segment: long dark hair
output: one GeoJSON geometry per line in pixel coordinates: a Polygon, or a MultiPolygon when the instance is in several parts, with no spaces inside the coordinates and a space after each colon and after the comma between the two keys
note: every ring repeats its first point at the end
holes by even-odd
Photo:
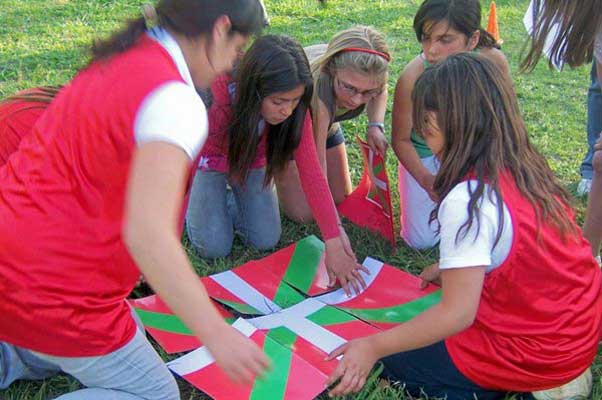
{"type": "Polygon", "coordinates": [[[422,42],[423,38],[428,35],[433,23],[437,23],[445,20],[451,28],[463,34],[469,38],[477,31],[480,31],[480,36],[477,48],[495,48],[500,49],[493,36],[481,27],[481,6],[479,0],[425,0],[419,8],[415,16],[413,25],[416,36],[419,42],[422,42]]]}
{"type": "Polygon", "coordinates": [[[243,183],[255,157],[260,137],[259,127],[261,106],[264,99],[271,94],[289,91],[301,85],[305,88],[299,103],[291,115],[281,124],[267,127],[267,164],[265,184],[269,183],[274,174],[283,170],[300,142],[304,121],[309,108],[313,92],[313,83],[308,60],[301,46],[293,39],[286,36],[266,35],[257,39],[243,57],[235,73],[236,91],[233,107],[234,118],[229,130],[229,147],[228,154],[230,179],[243,183]]]}
{"type": "Polygon", "coordinates": [[[540,58],[548,37],[556,23],[558,30],[551,47],[551,56],[549,60],[549,65],[551,69],[555,62],[565,62],[572,67],[576,67],[592,60],[596,34],[602,27],[602,0],[581,0],[577,1],[565,0],[533,0],[534,14],[534,26],[532,34],[529,40],[531,45],[527,54],[521,62],[521,71],[530,71],[534,69],[540,58]]]}
{"type": "Polygon", "coordinates": [[[5,101],[25,101],[35,103],[47,104],[51,103],[62,88],[62,86],[42,86],[31,89],[24,90],[13,95],[7,98],[5,101]]]}
{"type": "MultiPolygon", "coordinates": [[[[455,186],[468,177],[473,176],[478,182],[475,188],[470,185],[470,200],[468,206],[468,219],[455,236],[457,240],[462,230],[466,236],[477,215],[477,230],[479,226],[478,212],[485,190],[485,183],[489,184],[488,195],[494,194],[499,214],[499,226],[495,242],[499,241],[503,227],[503,203],[499,184],[502,174],[509,173],[514,180],[519,191],[533,206],[538,225],[544,220],[559,229],[562,235],[576,233],[565,206],[570,204],[570,196],[558,182],[543,156],[531,145],[525,125],[522,119],[511,80],[486,58],[480,55],[468,53],[461,53],[449,57],[444,61],[426,70],[416,82],[412,95],[413,105],[413,118],[415,129],[422,135],[428,130],[427,111],[436,112],[439,127],[445,138],[441,158],[441,165],[434,184],[434,190],[442,200],[455,186]]],[[[431,221],[436,218],[439,204],[431,216],[431,221]]]]}
{"type": "MultiPolygon", "coordinates": [[[[216,21],[222,15],[229,17],[231,24],[231,33],[250,34],[259,33],[266,23],[263,6],[257,0],[159,0],[156,9],[156,23],[175,32],[192,38],[201,36],[211,32],[216,21]]],[[[146,29],[145,18],[141,16],[129,21],[123,29],[115,33],[107,39],[94,41],[91,51],[93,56],[90,63],[100,59],[105,59],[117,53],[123,52],[133,46],[146,29]]]]}

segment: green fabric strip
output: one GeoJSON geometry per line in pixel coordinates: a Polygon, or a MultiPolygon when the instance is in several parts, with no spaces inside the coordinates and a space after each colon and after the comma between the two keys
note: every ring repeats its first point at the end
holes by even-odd
{"type": "Polygon", "coordinates": [[[172,314],[167,314],[149,311],[137,308],[135,310],[145,327],[157,329],[163,331],[179,334],[192,336],[193,334],[178,317],[172,314]]]}
{"type": "Polygon", "coordinates": [[[428,295],[407,303],[387,308],[369,309],[357,309],[337,307],[366,321],[390,323],[402,323],[408,321],[432,306],[440,302],[441,298],[441,289],[428,295]]]}
{"type": "Polygon", "coordinates": [[[325,306],[311,315],[307,316],[307,319],[321,326],[337,325],[338,324],[349,322],[357,320],[355,317],[345,312],[333,307],[329,306],[325,306]]]}
{"type": "Polygon", "coordinates": [[[292,351],[284,347],[271,339],[269,333],[264,342],[263,350],[266,355],[271,361],[271,370],[265,374],[262,378],[256,378],[249,400],[282,400],[286,391],[290,371],[292,355],[292,351]]]}
{"type": "Polygon", "coordinates": [[[307,293],[311,287],[325,246],[316,236],[310,236],[298,242],[295,249],[286,272],[284,276],[284,280],[301,291],[307,293]]]}

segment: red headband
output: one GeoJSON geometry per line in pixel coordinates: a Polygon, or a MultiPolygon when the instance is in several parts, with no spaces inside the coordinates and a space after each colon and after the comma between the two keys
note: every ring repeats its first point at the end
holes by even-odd
{"type": "Polygon", "coordinates": [[[345,48],[340,51],[340,53],[346,52],[350,52],[355,51],[367,53],[377,55],[381,57],[387,61],[388,62],[390,62],[391,57],[388,53],[376,51],[371,49],[361,48],[349,47],[351,48],[345,48]]]}

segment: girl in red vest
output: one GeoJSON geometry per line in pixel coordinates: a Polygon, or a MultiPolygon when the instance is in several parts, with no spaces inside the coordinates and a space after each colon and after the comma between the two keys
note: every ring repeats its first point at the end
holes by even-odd
{"type": "Polygon", "coordinates": [[[272,249],[280,239],[281,229],[280,213],[273,182],[274,176],[284,171],[292,158],[297,162],[303,190],[302,195],[309,204],[322,233],[326,246],[326,265],[333,285],[337,278],[345,290],[350,291],[349,284],[357,291],[363,282],[346,234],[340,224],[328,184],[320,167],[313,138],[311,117],[309,110],[313,87],[309,64],[302,48],[293,39],[283,36],[267,35],[256,40],[241,60],[234,77],[222,76],[212,84],[213,103],[209,111],[209,137],[201,152],[199,167],[193,183],[186,219],[187,234],[201,255],[209,258],[224,257],[230,253],[235,231],[240,234],[246,243],[258,249],[272,249]]]}
{"type": "Polygon", "coordinates": [[[7,161],[9,156],[16,151],[23,137],[31,133],[33,127],[60,89],[60,87],[41,87],[20,92],[0,103],[0,166],[4,165],[7,161]]]}
{"type": "Polygon", "coordinates": [[[148,282],[176,314],[207,345],[219,366],[234,380],[247,382],[267,366],[267,359],[253,343],[224,322],[210,302],[181,245],[179,223],[184,194],[194,160],[207,135],[206,109],[194,88],[208,87],[216,76],[227,72],[252,33],[258,32],[264,24],[262,9],[257,0],[160,0],[155,10],[147,9],[147,19],[137,18],[107,40],[94,43],[92,61],[59,93],[0,171],[0,383],[1,390],[17,379],[39,379],[61,371],[77,378],[86,388],[64,397],[71,399],[180,399],[176,382],[132,318],[126,299],[142,271],[148,282]]]}
{"type": "Polygon", "coordinates": [[[330,357],[344,356],[329,381],[342,380],[330,393],[336,395],[360,390],[375,361],[383,359],[387,378],[405,383],[405,389],[418,397],[422,391],[432,397],[493,399],[504,398],[506,392],[532,392],[536,399],[587,398],[591,389],[590,365],[596,354],[602,323],[602,277],[588,244],[574,222],[567,193],[557,181],[545,160],[530,143],[511,80],[483,56],[461,52],[425,71],[417,81],[412,95],[414,124],[418,132],[442,164],[433,185],[439,201],[432,217],[440,226],[440,261],[420,274],[424,281],[441,281],[442,301],[415,318],[388,331],[350,342],[332,353],[330,357]]]}

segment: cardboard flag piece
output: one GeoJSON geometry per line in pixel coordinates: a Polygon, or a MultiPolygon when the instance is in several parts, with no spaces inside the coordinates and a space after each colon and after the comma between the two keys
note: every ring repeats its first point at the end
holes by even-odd
{"type": "Polygon", "coordinates": [[[218,366],[205,346],[166,364],[170,370],[213,398],[217,400],[245,399],[262,400],[280,400],[284,399],[307,400],[313,399],[323,391],[327,376],[287,348],[283,346],[244,320],[239,318],[232,326],[238,330],[258,345],[271,360],[271,368],[262,378],[256,378],[251,385],[242,385],[231,382],[218,366]]]}
{"type": "Polygon", "coordinates": [[[256,261],[256,263],[278,277],[279,281],[285,282],[305,294],[313,296],[325,293],[331,290],[328,286],[329,281],[325,263],[325,244],[315,236],[311,235],[301,240],[262,259],[256,261]]]}
{"type": "Polygon", "coordinates": [[[358,319],[347,313],[310,298],[303,302],[279,313],[248,320],[250,324],[265,331],[268,336],[290,349],[327,375],[333,372],[338,362],[335,360],[326,362],[325,358],[328,354],[349,340],[368,336],[379,332],[376,328],[358,319]]]}
{"type": "Polygon", "coordinates": [[[363,264],[371,274],[361,273],[368,287],[358,294],[354,294],[348,298],[342,289],[314,298],[326,304],[333,305],[342,310],[383,330],[387,329],[411,319],[440,301],[441,291],[437,286],[430,284],[424,289],[420,288],[421,279],[411,274],[407,273],[368,257],[363,264]]]}
{"type": "MultiPolygon", "coordinates": [[[[197,338],[157,295],[153,295],[147,297],[128,301],[140,318],[146,330],[159,344],[168,354],[183,352],[198,348],[203,345],[197,338]]],[[[220,314],[225,318],[228,323],[233,323],[235,319],[233,315],[217,304],[214,304],[220,314]]]]}
{"type": "Polygon", "coordinates": [[[368,144],[357,138],[363,157],[364,172],[360,182],[357,187],[338,207],[339,213],[358,225],[369,229],[379,234],[395,246],[395,235],[390,194],[390,187],[383,157],[373,152],[368,144]]]}
{"type": "Polygon", "coordinates": [[[273,274],[262,268],[257,261],[252,261],[241,266],[224,272],[201,278],[204,285],[210,297],[242,314],[251,315],[267,315],[281,310],[303,301],[304,297],[273,274]]]}

